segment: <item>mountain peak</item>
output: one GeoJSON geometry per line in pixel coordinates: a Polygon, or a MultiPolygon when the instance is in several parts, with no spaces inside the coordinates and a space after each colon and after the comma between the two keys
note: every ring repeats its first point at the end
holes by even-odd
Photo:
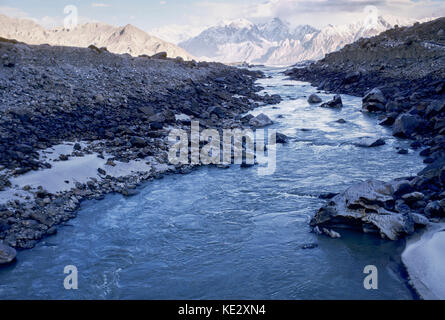
{"type": "Polygon", "coordinates": [[[173,44],[157,38],[130,24],[119,27],[97,22],[91,22],[84,24],[80,24],[75,28],[71,30],[63,29],[63,27],[48,30],[30,20],[11,18],[0,15],[0,37],[18,40],[30,44],[40,44],[47,43],[51,45],[82,47],[87,47],[92,44],[98,47],[106,47],[111,52],[120,54],[127,53],[136,56],[144,54],[151,55],[165,50],[170,58],[179,56],[187,60],[195,59],[194,57],[183,49],[173,44]]]}

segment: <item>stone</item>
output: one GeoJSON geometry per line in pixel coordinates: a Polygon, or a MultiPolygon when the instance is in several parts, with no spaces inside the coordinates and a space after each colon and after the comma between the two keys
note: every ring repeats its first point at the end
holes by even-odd
{"type": "Polygon", "coordinates": [[[144,138],[136,136],[134,136],[130,138],[130,142],[132,146],[137,147],[145,147],[147,145],[147,141],[144,138]]]}
{"type": "Polygon", "coordinates": [[[445,215],[445,211],[440,204],[440,201],[432,201],[428,203],[424,210],[425,215],[428,217],[441,217],[445,215]]]}
{"type": "Polygon", "coordinates": [[[164,52],[159,52],[151,56],[152,59],[160,59],[164,60],[167,59],[167,53],[163,51],[164,52]]]}
{"type": "Polygon", "coordinates": [[[5,264],[11,263],[14,260],[16,256],[16,250],[13,248],[5,244],[1,243],[0,244],[0,265],[5,264]]]}
{"type": "Polygon", "coordinates": [[[424,168],[423,170],[418,173],[418,175],[430,180],[437,179],[439,180],[441,176],[441,173],[445,167],[445,159],[441,158],[443,159],[438,159],[424,168]]]}
{"type": "Polygon", "coordinates": [[[413,193],[409,193],[402,196],[402,199],[409,204],[411,204],[418,201],[423,200],[425,196],[424,195],[423,193],[419,192],[411,192],[413,193]]]}
{"type": "Polygon", "coordinates": [[[322,99],[316,94],[311,94],[308,99],[307,101],[311,104],[315,104],[323,102],[322,101],[322,99]]]}
{"type": "Polygon", "coordinates": [[[268,116],[263,113],[262,113],[257,116],[249,120],[249,125],[255,128],[260,128],[273,124],[273,122],[268,116]]]}
{"type": "Polygon", "coordinates": [[[366,94],[362,101],[362,109],[369,112],[381,112],[386,111],[386,99],[381,90],[377,88],[375,88],[366,94]]]}
{"type": "Polygon", "coordinates": [[[94,101],[99,104],[102,104],[105,100],[104,96],[102,94],[98,94],[94,97],[94,101]]]}
{"type": "Polygon", "coordinates": [[[336,94],[332,100],[322,104],[320,106],[324,108],[342,108],[343,106],[342,100],[340,95],[336,94]]]}
{"type": "Polygon", "coordinates": [[[395,121],[393,125],[393,135],[397,137],[406,138],[410,137],[420,128],[425,124],[423,120],[418,116],[416,115],[405,114],[401,114],[395,121]]]}
{"type": "Polygon", "coordinates": [[[385,141],[381,138],[378,139],[366,137],[362,137],[364,138],[360,138],[358,142],[357,142],[353,144],[359,147],[363,147],[370,148],[385,145],[385,141]]]}
{"type": "Polygon", "coordinates": [[[318,211],[310,223],[313,227],[318,226],[322,228],[342,227],[346,227],[354,229],[367,230],[373,229],[384,237],[394,241],[402,236],[414,232],[414,224],[411,218],[405,214],[390,209],[394,200],[392,196],[394,187],[392,183],[388,183],[377,180],[369,180],[354,185],[333,198],[324,206],[318,211]]]}
{"type": "Polygon", "coordinates": [[[331,229],[323,228],[322,230],[324,234],[334,239],[336,238],[340,238],[342,236],[339,233],[331,229]]]}
{"type": "Polygon", "coordinates": [[[285,135],[277,132],[276,135],[276,143],[285,144],[288,142],[289,138],[285,135]]]}

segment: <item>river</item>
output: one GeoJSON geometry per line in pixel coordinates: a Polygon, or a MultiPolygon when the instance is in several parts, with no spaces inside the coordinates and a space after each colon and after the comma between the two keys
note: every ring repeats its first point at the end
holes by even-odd
{"type": "MultiPolygon", "coordinates": [[[[277,147],[277,168],[273,175],[259,176],[256,167],[244,168],[234,164],[228,169],[204,167],[184,175],[169,175],[162,179],[148,182],[139,188],[140,193],[130,199],[114,193],[103,200],[83,202],[77,217],[59,229],[57,234],[43,240],[33,249],[19,252],[16,263],[0,269],[0,299],[337,299],[414,299],[401,271],[400,255],[405,245],[404,240],[392,242],[350,231],[340,231],[343,237],[335,240],[311,233],[308,222],[324,201],[317,196],[325,192],[340,192],[357,181],[372,178],[385,180],[417,173],[423,166],[421,157],[411,151],[406,155],[398,154],[396,148],[408,148],[408,142],[394,138],[389,130],[378,125],[376,117],[360,113],[361,98],[342,95],[344,106],[341,110],[331,110],[309,105],[306,98],[317,90],[306,83],[288,80],[280,73],[282,69],[262,68],[271,77],[258,81],[269,94],[280,94],[284,99],[279,105],[260,107],[252,114],[265,113],[276,122],[272,127],[291,137],[290,143],[277,147]],[[366,290],[363,285],[365,265],[375,265],[378,269],[378,290],[366,290]],[[65,265],[75,265],[78,271],[78,290],[66,290],[63,285],[65,265]],[[354,142],[364,136],[386,139],[386,145],[374,148],[355,147],[354,142]],[[312,244],[314,248],[303,249],[304,244],[312,244]],[[335,122],[342,117],[347,123],[335,122]]],[[[319,93],[323,100],[331,99],[332,94],[319,93]]]]}

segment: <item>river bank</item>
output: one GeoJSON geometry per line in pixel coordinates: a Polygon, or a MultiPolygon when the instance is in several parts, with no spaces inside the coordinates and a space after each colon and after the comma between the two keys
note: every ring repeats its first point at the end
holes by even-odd
{"type": "MultiPolygon", "coordinates": [[[[0,82],[0,240],[9,247],[22,249],[31,248],[42,238],[55,233],[59,224],[75,217],[80,202],[85,199],[101,199],[106,193],[117,192],[128,196],[135,195],[134,190],[141,182],[174,172],[184,172],[190,169],[183,165],[173,166],[168,163],[168,133],[173,127],[190,131],[190,121],[199,121],[201,128],[237,128],[250,127],[249,120],[240,118],[242,114],[262,104],[277,103],[282,99],[278,96],[258,95],[259,88],[254,82],[264,74],[219,64],[169,59],[164,56],[134,58],[129,55],[110,54],[106,49],[88,48],[53,47],[45,45],[32,46],[1,38],[0,45],[1,69],[0,82]]],[[[9,256],[2,262],[10,262],[9,256]]]]}
{"type": "MultiPolygon", "coordinates": [[[[318,211],[311,223],[317,232],[331,234],[328,228],[348,227],[365,232],[376,233],[385,238],[393,240],[413,234],[416,229],[438,222],[445,216],[445,84],[444,80],[445,46],[444,30],[445,26],[445,17],[411,27],[396,28],[369,39],[361,39],[336,53],[328,54],[324,59],[310,65],[288,70],[286,74],[292,79],[308,81],[320,90],[326,90],[330,92],[351,94],[362,98],[362,111],[379,117],[381,125],[391,128],[393,135],[410,141],[410,150],[421,150],[420,155],[424,157],[425,168],[416,175],[411,176],[407,175],[391,181],[369,181],[349,187],[346,191],[334,197],[318,211]]],[[[440,262],[435,266],[428,269],[436,275],[423,275],[430,278],[441,278],[440,262]]],[[[432,297],[423,289],[418,291],[426,297],[432,297]]],[[[407,264],[407,270],[413,270],[417,267],[407,264]]],[[[333,103],[327,103],[324,107],[332,107],[333,103]]],[[[419,279],[420,275],[416,274],[412,276],[419,279]]],[[[419,280],[412,282],[419,284],[419,280]]],[[[438,298],[445,298],[442,294],[438,298]]]]}

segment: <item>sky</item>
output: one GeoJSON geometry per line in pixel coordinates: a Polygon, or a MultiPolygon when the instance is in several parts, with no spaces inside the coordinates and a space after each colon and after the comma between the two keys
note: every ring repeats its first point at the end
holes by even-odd
{"type": "Polygon", "coordinates": [[[445,16],[445,0],[144,0],[94,0],[0,0],[0,13],[13,17],[30,18],[48,28],[62,25],[65,17],[64,8],[68,5],[74,5],[77,9],[79,17],[79,23],[98,21],[120,26],[128,24],[134,25],[148,32],[162,34],[173,38],[181,34],[188,35],[196,35],[206,27],[216,24],[222,20],[229,20],[243,18],[256,22],[278,17],[288,22],[292,25],[309,24],[315,27],[322,27],[328,24],[343,24],[356,21],[361,18],[370,10],[378,10],[378,14],[414,18],[420,18],[445,16]]]}

